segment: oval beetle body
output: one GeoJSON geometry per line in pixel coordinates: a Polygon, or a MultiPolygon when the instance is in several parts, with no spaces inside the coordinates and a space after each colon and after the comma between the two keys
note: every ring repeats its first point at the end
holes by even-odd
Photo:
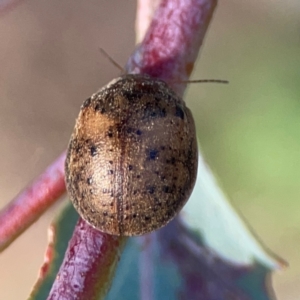
{"type": "Polygon", "coordinates": [[[191,113],[181,98],[172,91],[165,82],[145,75],[125,75],[114,80],[83,103],[69,144],[65,165],[66,183],[69,196],[80,216],[94,227],[105,233],[128,236],[144,234],[155,230],[167,224],[181,209],[188,199],[192,191],[196,180],[198,159],[197,144],[194,121],[191,113]]]}

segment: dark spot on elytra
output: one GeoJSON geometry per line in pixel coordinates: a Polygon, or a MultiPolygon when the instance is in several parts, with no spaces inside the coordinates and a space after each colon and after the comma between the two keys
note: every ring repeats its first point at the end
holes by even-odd
{"type": "Polygon", "coordinates": [[[115,172],[113,170],[109,170],[108,173],[110,175],[111,175],[115,172]]]}
{"type": "Polygon", "coordinates": [[[173,211],[172,210],[168,210],[166,213],[167,219],[168,219],[173,215],[173,211]]]}
{"type": "Polygon", "coordinates": [[[131,216],[134,218],[138,217],[137,216],[137,214],[135,213],[131,216]]]}
{"type": "Polygon", "coordinates": [[[163,192],[166,193],[171,193],[172,191],[170,187],[168,186],[164,186],[163,188],[163,192]]]}
{"type": "Polygon", "coordinates": [[[185,193],[185,188],[183,191],[182,187],[179,187],[178,190],[181,195],[184,195],[185,193]]]}
{"type": "Polygon", "coordinates": [[[137,175],[136,178],[138,179],[142,176],[139,175],[137,175]]]}
{"type": "Polygon", "coordinates": [[[176,160],[173,156],[171,159],[167,159],[166,162],[166,163],[174,165],[176,162],[176,160]]]}
{"type": "Polygon", "coordinates": [[[169,102],[174,102],[174,98],[173,95],[167,94],[169,95],[166,95],[167,98],[169,102]]]}
{"type": "Polygon", "coordinates": [[[133,166],[132,165],[128,165],[128,169],[130,172],[133,168],[133,166]]]}
{"type": "Polygon", "coordinates": [[[91,102],[91,96],[90,98],[86,99],[83,104],[82,106],[85,108],[89,106],[91,102]]]}
{"type": "Polygon", "coordinates": [[[132,90],[127,90],[122,92],[123,97],[124,97],[130,101],[134,101],[138,100],[142,97],[142,93],[132,90]]]}
{"type": "Polygon", "coordinates": [[[90,177],[87,179],[87,183],[88,185],[92,184],[93,180],[92,177],[90,177]]]}
{"type": "MultiPolygon", "coordinates": [[[[80,152],[82,148],[80,144],[79,146],[78,143],[74,148],[76,153],[79,154],[79,152],[80,152]]],[[[76,142],[77,142],[77,141],[76,140],[76,142]]]]}
{"type": "MultiPolygon", "coordinates": [[[[115,124],[115,128],[118,133],[120,133],[122,131],[122,127],[123,127],[122,123],[117,123],[119,124],[115,124]]],[[[112,130],[112,128],[109,129],[112,130]]]]}
{"type": "Polygon", "coordinates": [[[113,161],[110,160],[109,163],[112,164],[113,164],[113,161]]]}
{"type": "Polygon", "coordinates": [[[81,174],[78,174],[78,172],[75,176],[74,184],[75,182],[77,184],[81,179],[81,174]]]}
{"type": "Polygon", "coordinates": [[[97,147],[94,145],[92,145],[90,149],[91,155],[94,157],[97,153],[97,147]]]}
{"type": "Polygon", "coordinates": [[[106,135],[110,138],[113,137],[113,128],[114,127],[110,126],[107,132],[106,131],[106,135]]]}
{"type": "Polygon", "coordinates": [[[192,161],[193,161],[194,157],[194,153],[193,148],[194,150],[193,143],[194,142],[190,142],[190,144],[187,155],[187,160],[192,161]]]}
{"type": "Polygon", "coordinates": [[[128,127],[126,131],[128,134],[132,133],[133,129],[130,127],[128,127]]]}
{"type": "Polygon", "coordinates": [[[141,135],[142,133],[142,131],[138,129],[136,132],[137,135],[141,135]]]}
{"type": "Polygon", "coordinates": [[[158,206],[153,206],[152,209],[154,212],[158,211],[159,207],[158,209],[158,206]]]}
{"type": "Polygon", "coordinates": [[[176,107],[175,116],[180,117],[182,119],[184,119],[184,112],[181,107],[177,106],[176,107]]]}
{"type": "Polygon", "coordinates": [[[100,103],[97,103],[95,106],[95,111],[99,111],[102,115],[103,114],[106,112],[105,108],[100,105],[100,103]]]}
{"type": "Polygon", "coordinates": [[[161,201],[157,198],[155,197],[154,199],[155,205],[160,206],[162,205],[161,201]]]}
{"type": "Polygon", "coordinates": [[[108,215],[107,211],[104,211],[103,214],[104,217],[108,215]]]}
{"type": "Polygon", "coordinates": [[[166,116],[166,109],[164,108],[162,108],[156,105],[153,105],[153,103],[149,102],[145,105],[145,107],[143,119],[152,118],[162,118],[166,116]]]}
{"type": "Polygon", "coordinates": [[[148,159],[151,160],[155,160],[157,158],[159,151],[155,149],[151,149],[148,154],[148,159]]]}
{"type": "Polygon", "coordinates": [[[146,216],[144,217],[145,221],[149,221],[151,218],[152,217],[146,216]]]}
{"type": "Polygon", "coordinates": [[[155,187],[153,186],[147,186],[146,189],[149,194],[153,194],[155,191],[155,187]]]}

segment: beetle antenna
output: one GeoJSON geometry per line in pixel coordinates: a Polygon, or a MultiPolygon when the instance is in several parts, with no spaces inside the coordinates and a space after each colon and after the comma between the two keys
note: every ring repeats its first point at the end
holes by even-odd
{"type": "Polygon", "coordinates": [[[180,81],[176,81],[174,82],[183,83],[216,83],[227,84],[230,82],[226,80],[212,79],[201,79],[199,80],[188,80],[180,81]]]}
{"type": "Polygon", "coordinates": [[[99,50],[102,54],[103,55],[116,67],[123,73],[125,72],[124,68],[123,68],[108,54],[103,48],[99,47],[99,50]]]}

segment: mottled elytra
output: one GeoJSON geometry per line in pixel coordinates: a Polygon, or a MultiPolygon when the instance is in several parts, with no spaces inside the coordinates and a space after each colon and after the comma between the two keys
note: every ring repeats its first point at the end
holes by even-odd
{"type": "Polygon", "coordinates": [[[99,230],[108,234],[129,236],[139,235],[153,231],[165,225],[180,211],[192,192],[195,182],[198,162],[197,145],[194,121],[191,113],[181,98],[172,91],[165,82],[145,75],[125,75],[114,80],[94,94],[83,103],[69,144],[65,168],[67,189],[72,202],[82,218],[99,230]]]}

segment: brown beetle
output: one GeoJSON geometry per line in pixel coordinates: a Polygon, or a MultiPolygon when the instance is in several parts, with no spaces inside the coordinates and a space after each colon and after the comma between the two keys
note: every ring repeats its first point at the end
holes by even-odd
{"type": "Polygon", "coordinates": [[[80,216],[94,227],[105,233],[128,236],[139,235],[153,231],[167,224],[181,209],[188,199],[193,189],[196,179],[198,159],[197,144],[194,121],[191,113],[181,98],[172,91],[165,82],[145,75],[125,75],[114,80],[83,103],[69,144],[65,168],[67,189],[71,199],[80,216]]]}

